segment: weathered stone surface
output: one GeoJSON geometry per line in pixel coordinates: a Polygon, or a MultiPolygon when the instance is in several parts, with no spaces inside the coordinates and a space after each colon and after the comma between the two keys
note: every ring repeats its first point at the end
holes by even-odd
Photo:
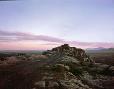
{"type": "Polygon", "coordinates": [[[42,88],[45,88],[45,81],[39,81],[34,84],[36,87],[42,88]]]}
{"type": "Polygon", "coordinates": [[[111,66],[109,69],[113,71],[114,71],[114,66],[111,66]]]}
{"type": "Polygon", "coordinates": [[[47,87],[50,88],[54,88],[59,87],[59,84],[57,82],[53,81],[49,81],[47,87]]]}
{"type": "Polygon", "coordinates": [[[65,45],[62,45],[58,47],[54,48],[51,50],[49,50],[43,53],[43,55],[52,56],[57,54],[60,55],[65,55],[76,58],[77,59],[80,61],[91,62],[95,62],[90,58],[89,57],[85,52],[84,50],[79,48],[71,47],[67,44],[63,44],[65,45]]]}
{"type": "Polygon", "coordinates": [[[72,63],[79,64],[81,62],[76,58],[68,56],[63,56],[59,58],[59,62],[60,61],[64,63],[72,63]]]}
{"type": "Polygon", "coordinates": [[[69,66],[65,66],[64,64],[57,64],[54,66],[60,70],[68,71],[70,69],[69,66]]]}
{"type": "Polygon", "coordinates": [[[61,80],[59,81],[60,85],[66,89],[92,89],[88,87],[90,86],[88,86],[83,84],[80,80],[72,79],[70,80],[65,81],[67,80],[61,80]]]}

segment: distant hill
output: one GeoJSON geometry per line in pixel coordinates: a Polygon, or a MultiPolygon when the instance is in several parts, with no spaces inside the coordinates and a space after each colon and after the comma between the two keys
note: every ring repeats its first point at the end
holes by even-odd
{"type": "Polygon", "coordinates": [[[107,48],[99,47],[97,48],[88,48],[85,50],[105,50],[107,48]]]}
{"type": "Polygon", "coordinates": [[[106,48],[100,47],[98,48],[87,48],[86,51],[88,53],[96,53],[107,52],[105,53],[110,52],[114,52],[114,48],[106,48]]]}
{"type": "Polygon", "coordinates": [[[111,50],[114,51],[114,48],[110,48],[107,50],[111,50]]]}

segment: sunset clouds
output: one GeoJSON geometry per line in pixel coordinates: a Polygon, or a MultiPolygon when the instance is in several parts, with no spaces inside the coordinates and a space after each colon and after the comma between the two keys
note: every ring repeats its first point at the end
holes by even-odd
{"type": "Polygon", "coordinates": [[[49,36],[43,35],[36,35],[28,33],[16,32],[12,32],[0,31],[0,49],[22,49],[20,50],[25,49],[31,49],[35,50],[35,49],[37,50],[38,49],[42,50],[49,49],[55,46],[61,45],[62,44],[67,43],[73,46],[77,47],[86,48],[90,48],[103,47],[107,48],[114,47],[114,43],[98,42],[82,42],[74,41],[70,41],[63,39],[49,36]]]}
{"type": "Polygon", "coordinates": [[[41,40],[42,41],[55,42],[60,42],[58,43],[63,42],[65,41],[62,39],[57,38],[49,36],[43,35],[35,35],[27,33],[17,32],[10,32],[0,31],[0,41],[4,41],[2,42],[7,41],[22,41],[33,40],[37,41],[41,40]]]}

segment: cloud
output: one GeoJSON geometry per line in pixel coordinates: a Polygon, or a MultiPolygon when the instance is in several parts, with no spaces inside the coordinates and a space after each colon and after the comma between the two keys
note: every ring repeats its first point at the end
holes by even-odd
{"type": "Polygon", "coordinates": [[[102,42],[80,42],[74,41],[70,41],[67,43],[74,45],[78,46],[78,47],[91,48],[95,48],[100,47],[109,48],[114,47],[114,43],[102,42]]]}
{"type": "Polygon", "coordinates": [[[19,41],[30,40],[34,40],[38,41],[38,40],[52,42],[65,42],[63,41],[65,40],[54,37],[42,35],[35,35],[27,33],[17,32],[10,32],[0,31],[0,41],[4,41],[2,42],[6,41],[4,42],[9,41],[19,41]]]}
{"type": "Polygon", "coordinates": [[[86,48],[90,48],[103,47],[107,48],[112,47],[114,47],[114,43],[99,42],[83,42],[73,41],[69,41],[62,39],[54,37],[43,35],[36,35],[28,33],[16,32],[12,32],[0,31],[0,44],[4,43],[5,42],[7,46],[8,41],[9,42],[11,43],[12,42],[16,44],[16,42],[20,42],[23,41],[21,42],[27,41],[31,41],[35,42],[39,41],[43,41],[48,42],[43,44],[41,42],[41,45],[45,46],[43,45],[52,46],[60,45],[66,43],[77,47],[86,48]]]}

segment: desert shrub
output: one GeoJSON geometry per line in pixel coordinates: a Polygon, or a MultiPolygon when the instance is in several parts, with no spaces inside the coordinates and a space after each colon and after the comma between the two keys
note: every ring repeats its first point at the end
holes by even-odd
{"type": "Polygon", "coordinates": [[[12,57],[8,57],[6,61],[8,64],[14,64],[20,61],[15,57],[13,55],[12,57]]]}
{"type": "Polygon", "coordinates": [[[31,58],[34,59],[47,59],[47,56],[43,55],[33,55],[35,54],[31,55],[31,58]]]}
{"type": "Polygon", "coordinates": [[[104,69],[104,70],[99,72],[99,74],[106,75],[113,75],[113,72],[112,71],[108,69],[104,69]]]}
{"type": "Polygon", "coordinates": [[[64,72],[69,70],[69,66],[65,66],[64,64],[57,64],[53,66],[52,69],[53,71],[58,72],[64,72]]]}
{"type": "Polygon", "coordinates": [[[70,71],[71,73],[77,76],[79,76],[83,74],[83,69],[79,68],[71,68],[70,71]]]}
{"type": "Polygon", "coordinates": [[[112,75],[113,74],[112,71],[107,68],[103,69],[99,68],[91,68],[93,69],[89,69],[89,73],[93,75],[99,74],[102,75],[112,75]]]}

